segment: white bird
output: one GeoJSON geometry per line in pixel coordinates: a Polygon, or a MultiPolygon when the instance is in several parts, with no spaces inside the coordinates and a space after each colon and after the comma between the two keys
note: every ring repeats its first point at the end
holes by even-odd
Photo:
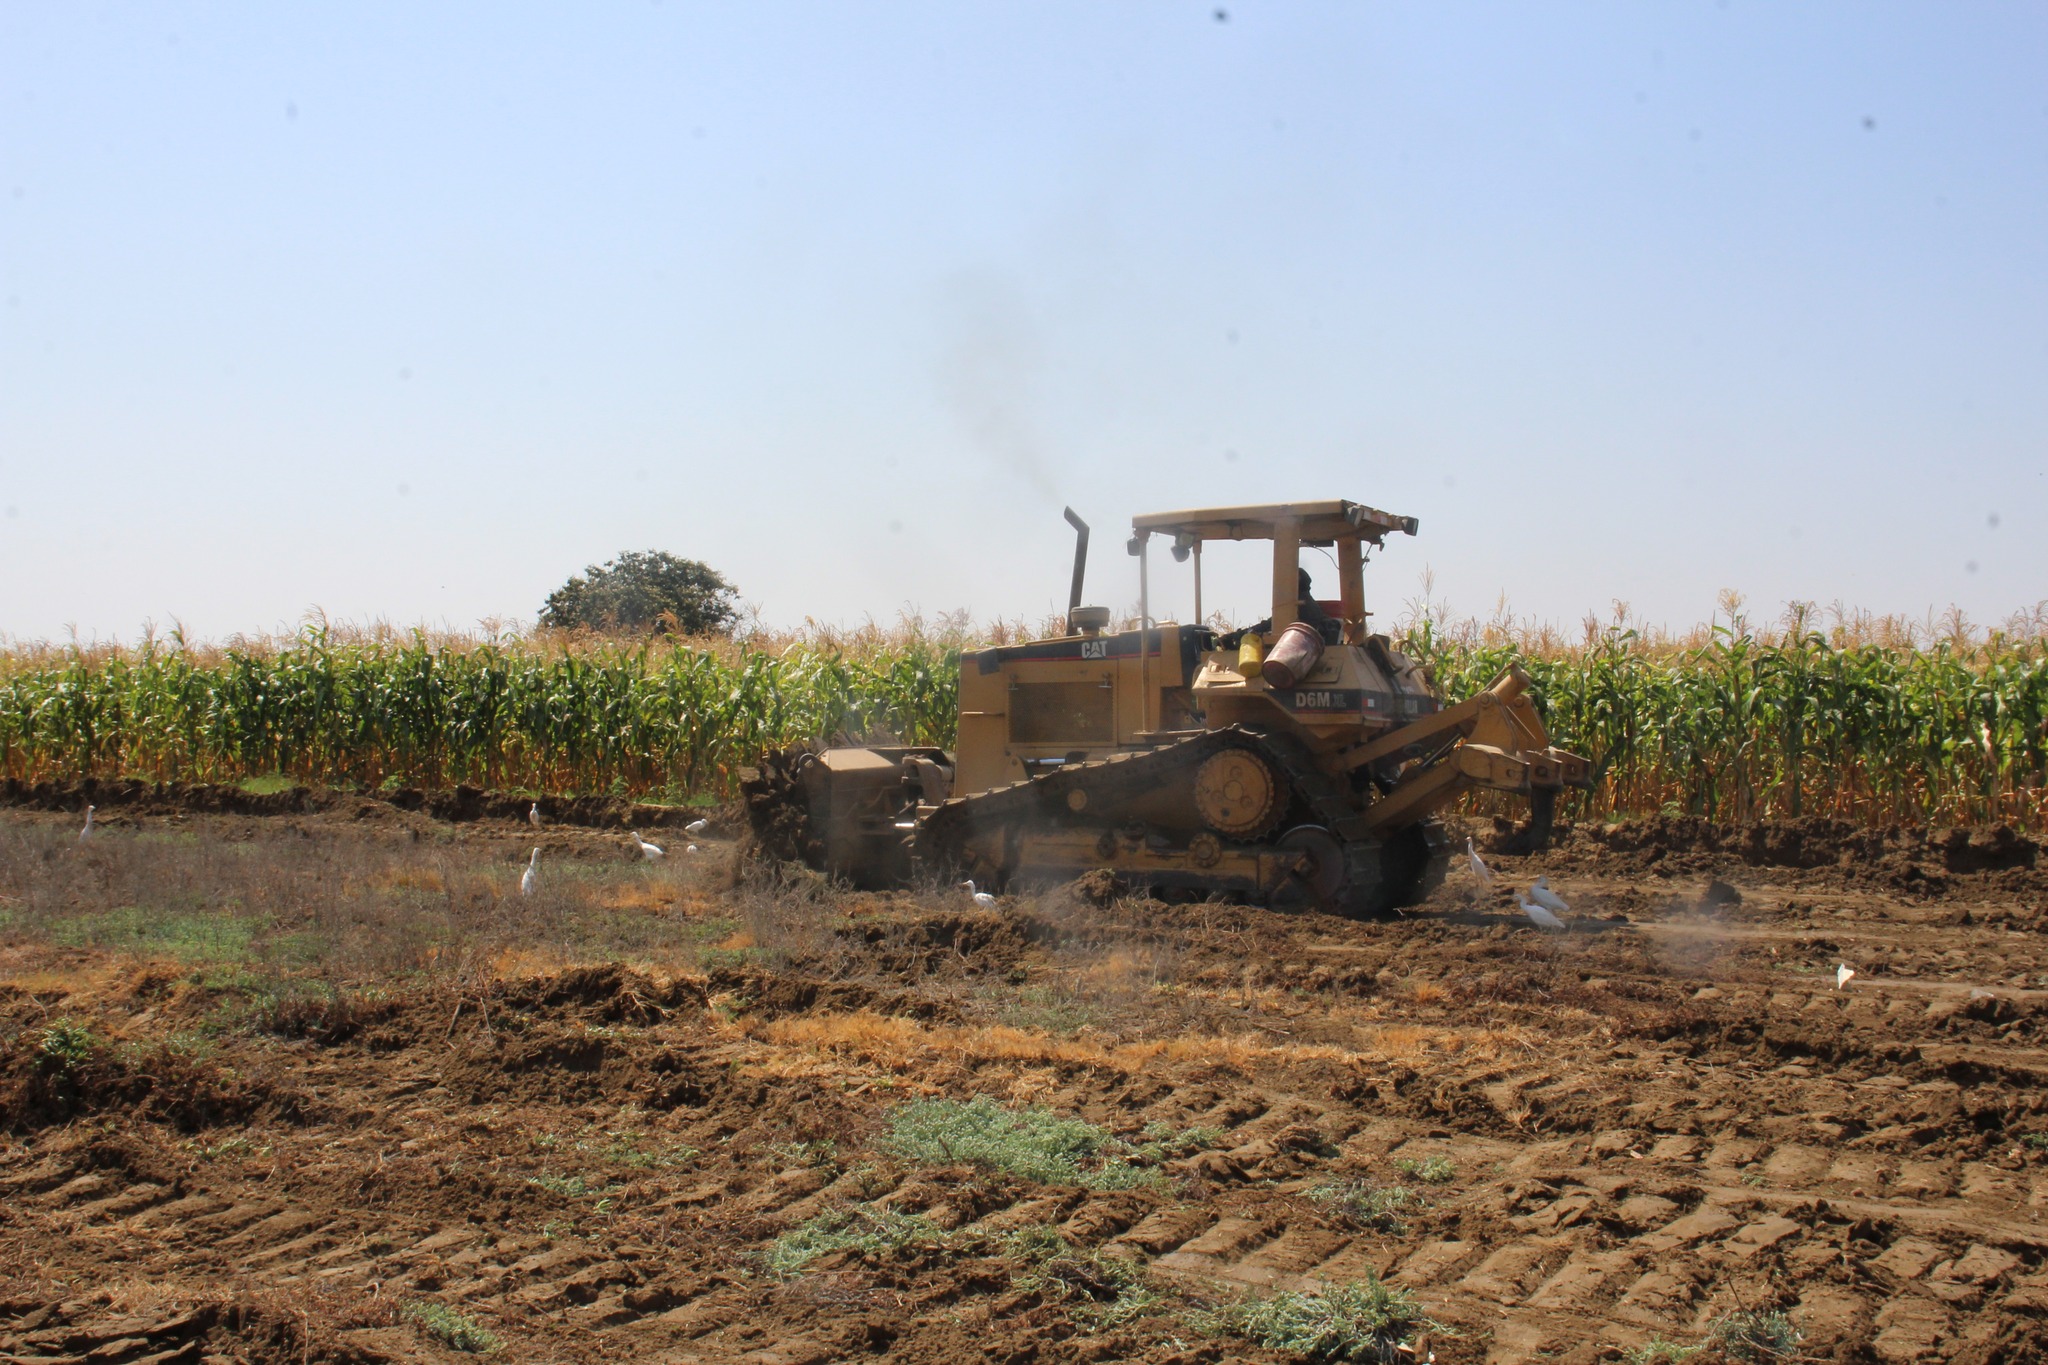
{"type": "Polygon", "coordinates": [[[983,908],[994,908],[997,904],[997,898],[989,893],[976,890],[973,894],[973,899],[977,905],[983,908]]]}
{"type": "Polygon", "coordinates": [[[90,838],[94,831],[94,815],[96,807],[89,803],[85,812],[85,823],[79,834],[78,839],[82,842],[90,838]]]}
{"type": "Polygon", "coordinates": [[[1481,884],[1491,886],[1493,879],[1493,873],[1476,851],[1473,840],[1468,837],[1467,843],[1468,863],[1471,870],[1481,884]]]}
{"type": "Polygon", "coordinates": [[[1570,913],[1570,907],[1566,901],[1549,888],[1546,876],[1538,876],[1530,890],[1528,898],[1540,906],[1559,914],[1570,913]]]}
{"type": "Polygon", "coordinates": [[[636,831],[629,830],[629,834],[634,840],[643,858],[650,861],[663,858],[665,854],[662,848],[641,838],[636,831]]]}
{"type": "Polygon", "coordinates": [[[527,819],[530,825],[536,828],[540,828],[543,822],[539,804],[536,802],[531,805],[527,819]]]}
{"type": "Polygon", "coordinates": [[[694,844],[687,844],[685,848],[685,853],[689,855],[696,855],[699,851],[698,846],[694,844]]]}
{"type": "Polygon", "coordinates": [[[1533,903],[1526,899],[1518,899],[1517,904],[1530,920],[1540,927],[1547,929],[1566,929],[1566,924],[1548,909],[1541,905],[1533,903]]]}
{"type": "Polygon", "coordinates": [[[684,828],[687,835],[701,835],[706,832],[709,823],[707,819],[699,819],[688,823],[684,828]]]}
{"type": "Polygon", "coordinates": [[[965,890],[971,897],[979,894],[978,890],[975,883],[972,879],[967,879],[958,884],[959,888],[965,890]]]}
{"type": "Polygon", "coordinates": [[[1838,964],[1836,975],[1836,988],[1840,991],[1856,975],[1855,971],[1844,964],[1838,964]]]}
{"type": "Polygon", "coordinates": [[[520,880],[520,893],[523,897],[532,895],[537,887],[537,876],[540,847],[533,847],[529,864],[524,871],[520,880]]]}

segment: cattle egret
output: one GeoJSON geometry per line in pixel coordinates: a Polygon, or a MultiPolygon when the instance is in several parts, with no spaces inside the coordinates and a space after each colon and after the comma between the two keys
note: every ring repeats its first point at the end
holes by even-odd
{"type": "Polygon", "coordinates": [[[1468,864],[1472,872],[1482,885],[1492,885],[1493,874],[1476,851],[1473,840],[1468,837],[1467,844],[1468,864]]]}
{"type": "Polygon", "coordinates": [[[1856,975],[1855,971],[1844,964],[1838,964],[1836,975],[1836,988],[1840,991],[1856,975]]]}
{"type": "Polygon", "coordinates": [[[531,806],[527,818],[530,825],[536,828],[541,828],[543,821],[539,805],[536,801],[531,806]]]}
{"type": "Polygon", "coordinates": [[[967,879],[958,884],[959,888],[964,890],[971,896],[979,894],[976,884],[973,880],[967,879]]]}
{"type": "Polygon", "coordinates": [[[1545,929],[1562,929],[1566,927],[1563,921],[1545,907],[1525,899],[1518,899],[1518,906],[1532,922],[1545,929]]]}
{"type": "Polygon", "coordinates": [[[1549,888],[1546,876],[1538,876],[1529,892],[1529,899],[1548,910],[1561,914],[1570,913],[1570,907],[1564,899],[1549,888]]]}
{"type": "Polygon", "coordinates": [[[520,882],[520,895],[531,896],[537,886],[537,873],[540,848],[534,846],[529,864],[523,873],[520,882]]]}
{"type": "Polygon", "coordinates": [[[699,851],[698,846],[694,844],[687,844],[685,848],[685,853],[689,855],[696,855],[699,851]]]}
{"type": "Polygon", "coordinates": [[[78,837],[81,842],[90,838],[94,831],[94,815],[96,807],[89,803],[85,812],[85,822],[78,837]]]}
{"type": "Polygon", "coordinates": [[[686,834],[694,836],[704,834],[708,828],[708,819],[699,819],[689,823],[684,827],[686,834]]]}
{"type": "Polygon", "coordinates": [[[635,831],[629,830],[629,834],[634,840],[643,858],[650,861],[661,859],[665,856],[662,848],[643,839],[635,831]]]}
{"type": "Polygon", "coordinates": [[[974,903],[983,908],[994,908],[997,904],[997,898],[989,893],[976,890],[973,894],[974,903]]]}

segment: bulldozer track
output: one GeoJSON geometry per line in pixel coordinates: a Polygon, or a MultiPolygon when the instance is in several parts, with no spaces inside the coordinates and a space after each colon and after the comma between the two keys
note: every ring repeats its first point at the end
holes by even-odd
{"type": "MultiPolygon", "coordinates": [[[[1305,748],[1289,737],[1232,726],[1181,739],[1155,749],[1065,765],[1050,773],[943,803],[921,822],[917,835],[917,853],[928,864],[949,865],[961,862],[966,841],[978,832],[1001,826],[1018,833],[1031,823],[1072,821],[1067,804],[1070,793],[1085,791],[1090,811],[1100,811],[1177,781],[1190,782],[1203,761],[1232,747],[1249,750],[1272,762],[1312,824],[1328,829],[1342,844],[1347,865],[1344,910],[1365,914],[1394,907],[1384,898],[1384,843],[1364,837],[1363,821],[1347,783],[1324,772],[1305,748]]],[[[1427,854],[1428,864],[1412,875],[1421,897],[1441,881],[1449,855],[1434,845],[1427,854]]],[[[1091,826],[1112,824],[1114,817],[1095,816],[1075,822],[1091,826]]],[[[1014,833],[1004,841],[1014,847],[1014,833]]]]}

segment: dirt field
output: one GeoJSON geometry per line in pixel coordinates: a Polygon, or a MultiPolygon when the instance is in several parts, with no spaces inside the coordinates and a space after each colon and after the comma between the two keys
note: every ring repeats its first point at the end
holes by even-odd
{"type": "Polygon", "coordinates": [[[1288,1361],[1301,1355],[1248,1343],[1238,1302],[1383,1276],[1431,1320],[1402,1332],[1414,1357],[1450,1362],[1675,1360],[1735,1314],[1787,1314],[1810,1361],[2048,1360],[2047,861],[2009,833],[1930,838],[1813,824],[1728,832],[1672,821],[1572,833],[1561,848],[1526,860],[1496,854],[1493,889],[1458,871],[1433,905],[1397,924],[1122,899],[1085,886],[979,909],[961,892],[842,896],[803,881],[734,884],[729,829],[684,854],[680,815],[580,806],[535,835],[506,803],[129,796],[82,843],[61,794],[14,793],[0,831],[0,1360],[131,1362],[455,1359],[462,1345],[525,1361],[1288,1361]],[[906,1116],[966,1113],[917,1102],[981,1097],[1084,1121],[1064,1176],[919,1150],[906,1116]],[[1572,902],[1572,930],[1546,934],[1513,910],[1512,891],[1542,872],[1572,902]],[[665,860],[639,861],[615,820],[664,821],[665,860]],[[532,846],[543,847],[539,894],[516,894],[532,846]]]}

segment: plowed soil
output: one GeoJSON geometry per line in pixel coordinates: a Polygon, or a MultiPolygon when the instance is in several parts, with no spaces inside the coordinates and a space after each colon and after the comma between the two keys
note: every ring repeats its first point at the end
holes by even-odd
{"type": "MultiPolygon", "coordinates": [[[[676,932],[620,965],[499,957],[466,974],[428,970],[348,983],[347,1004],[253,1028],[213,1028],[221,993],[202,972],[37,933],[17,915],[0,952],[0,1360],[125,1362],[453,1360],[461,1354],[421,1316],[442,1309],[490,1333],[503,1359],[612,1362],[1291,1360],[1203,1326],[1203,1313],[1238,1297],[1384,1277],[1443,1325],[1409,1340],[1439,1362],[1617,1361],[1655,1341],[1694,1345],[1733,1311],[1785,1311],[1811,1360],[2029,1362],[2048,1358],[2048,862],[2009,830],[1933,834],[1809,824],[1734,830],[1663,821],[1576,832],[1538,856],[1491,855],[1493,886],[1460,867],[1432,904],[1399,921],[1367,923],[1222,905],[1165,905],[1083,885],[980,910],[959,890],[897,895],[779,892],[807,925],[703,953],[689,927],[750,890],[727,875],[733,845],[714,837],[650,914],[676,932]],[[906,1099],[984,1095],[1076,1116],[1138,1143],[1145,1129],[1198,1134],[1132,1189],[1045,1186],[973,1164],[921,1164],[891,1154],[881,1135],[906,1099]],[[1135,1318],[1102,1327],[1045,1287],[1022,1287],[1002,1234],[1033,1225],[1142,1264],[1159,1299],[1135,1318]],[[922,1213],[950,1236],[899,1251],[838,1251],[785,1278],[763,1260],[773,1239],[834,1208],[922,1213]],[[1363,1226],[1317,1193],[1355,1181],[1411,1192],[1398,1217],[1363,1226]],[[1567,932],[1538,930],[1513,900],[1539,874],[1572,903],[1567,932]],[[60,1018],[94,1030],[91,1056],[53,1063],[44,1040],[60,1018]]],[[[262,851],[268,841],[359,840],[468,860],[514,881],[531,833],[487,800],[367,818],[354,800],[243,810],[132,801],[99,839],[135,838],[161,826],[262,851]]],[[[92,867],[73,820],[21,800],[0,827],[47,837],[43,868],[92,867]]],[[[637,877],[613,834],[563,827],[549,856],[637,877]]]]}

